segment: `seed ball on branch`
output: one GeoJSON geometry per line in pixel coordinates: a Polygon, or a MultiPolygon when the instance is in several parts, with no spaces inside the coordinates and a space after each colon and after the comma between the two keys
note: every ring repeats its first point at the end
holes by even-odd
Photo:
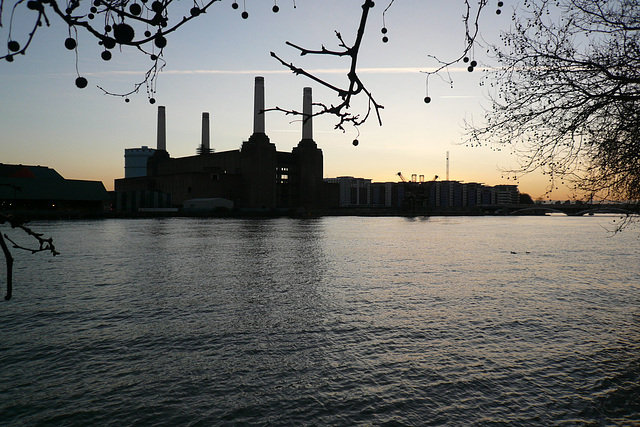
{"type": "Polygon", "coordinates": [[[42,11],[43,9],[42,5],[39,1],[31,0],[27,2],[27,8],[31,10],[42,11]]]}
{"type": "Polygon", "coordinates": [[[13,62],[14,60],[14,59],[13,55],[7,55],[5,58],[7,62],[13,62]]]}
{"type": "Polygon", "coordinates": [[[234,9],[238,9],[239,7],[238,3],[237,2],[233,2],[235,3],[232,3],[232,8],[234,9]]]}
{"type": "Polygon", "coordinates": [[[200,8],[196,7],[194,7],[190,9],[190,12],[191,16],[195,17],[199,16],[201,12],[200,8]]]}
{"type": "Polygon", "coordinates": [[[148,30],[147,29],[144,33],[144,36],[148,38],[149,37],[151,37],[152,33],[148,30]]]}
{"type": "Polygon", "coordinates": [[[248,12],[244,11],[243,11],[241,15],[243,19],[247,19],[249,16],[248,12]]]}
{"type": "Polygon", "coordinates": [[[473,60],[472,62],[471,60],[470,66],[472,67],[476,67],[477,65],[477,61],[473,60]]]}
{"type": "Polygon", "coordinates": [[[464,57],[463,60],[463,62],[468,63],[470,59],[468,58],[470,57],[464,57]]]}
{"type": "Polygon", "coordinates": [[[389,40],[387,36],[383,36],[385,37],[382,37],[382,41],[383,43],[387,43],[389,40]]]}
{"type": "Polygon", "coordinates": [[[384,34],[386,34],[388,30],[387,29],[386,27],[382,27],[381,32],[384,34]]]}
{"type": "Polygon", "coordinates": [[[352,143],[354,147],[355,146],[358,146],[359,144],[359,143],[358,139],[354,139],[352,143]]]}
{"type": "Polygon", "coordinates": [[[76,48],[77,44],[76,40],[70,37],[66,39],[64,44],[65,46],[68,50],[72,50],[76,48]]]}
{"type": "Polygon", "coordinates": [[[272,10],[274,13],[278,13],[279,11],[279,7],[276,5],[275,4],[272,8],[272,10]]]}
{"type": "Polygon", "coordinates": [[[105,47],[105,48],[109,49],[113,49],[115,47],[116,43],[116,42],[113,38],[107,37],[103,40],[102,40],[105,47]]]}
{"type": "Polygon", "coordinates": [[[426,103],[430,103],[431,102],[431,98],[428,96],[427,95],[424,99],[425,104],[426,103]]]}
{"type": "Polygon", "coordinates": [[[156,1],[153,2],[151,7],[154,12],[160,12],[163,10],[163,6],[161,2],[156,0],[156,1]]]}
{"type": "Polygon", "coordinates": [[[156,46],[157,47],[161,49],[167,46],[167,41],[165,37],[159,34],[155,38],[154,43],[156,46]]]}
{"type": "Polygon", "coordinates": [[[115,41],[120,44],[125,44],[129,43],[133,40],[135,36],[135,31],[130,25],[122,23],[124,24],[118,24],[114,25],[113,29],[115,41]]]}
{"type": "Polygon", "coordinates": [[[155,98],[150,98],[149,101],[150,104],[155,104],[156,101],[155,98]]]}
{"type": "Polygon", "coordinates": [[[106,50],[101,53],[101,58],[106,61],[109,61],[112,57],[112,55],[110,51],[106,50]]]}
{"type": "Polygon", "coordinates": [[[142,8],[139,4],[135,3],[133,4],[131,4],[129,8],[129,12],[133,15],[137,16],[141,14],[142,12],[142,8]]]}
{"type": "Polygon", "coordinates": [[[15,41],[11,40],[13,41],[9,41],[7,45],[8,49],[12,52],[16,52],[20,50],[20,44],[16,41],[15,41]]]}
{"type": "Polygon", "coordinates": [[[474,71],[474,67],[472,66],[470,66],[467,68],[468,72],[472,72],[474,71]]]}
{"type": "Polygon", "coordinates": [[[86,78],[82,77],[78,77],[75,81],[76,86],[81,89],[85,88],[87,86],[88,82],[86,78]]]}

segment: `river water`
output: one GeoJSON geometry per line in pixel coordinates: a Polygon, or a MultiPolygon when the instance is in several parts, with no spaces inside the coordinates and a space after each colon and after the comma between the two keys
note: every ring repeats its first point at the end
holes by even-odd
{"type": "Polygon", "coordinates": [[[338,217],[311,219],[156,219],[37,222],[31,227],[54,237],[60,255],[16,253],[14,299],[0,303],[0,424],[15,425],[448,425],[637,425],[640,421],[640,243],[638,226],[615,235],[607,231],[615,217],[437,217],[426,219],[338,217]]]}

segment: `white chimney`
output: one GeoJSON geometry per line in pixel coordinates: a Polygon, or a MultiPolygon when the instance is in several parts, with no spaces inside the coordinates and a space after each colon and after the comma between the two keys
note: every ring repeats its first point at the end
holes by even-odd
{"type": "Polygon", "coordinates": [[[254,124],[253,133],[256,134],[261,133],[265,133],[265,122],[264,107],[265,103],[264,84],[264,77],[257,76],[259,77],[255,77],[254,105],[254,124]]]}
{"type": "Polygon", "coordinates": [[[164,106],[159,106],[158,109],[157,137],[157,150],[162,150],[166,151],[166,115],[164,106]]]}
{"type": "Polygon", "coordinates": [[[303,90],[303,116],[302,139],[306,139],[313,140],[312,113],[312,87],[305,87],[303,90]]]}
{"type": "Polygon", "coordinates": [[[204,111],[202,114],[202,153],[205,154],[210,152],[210,134],[209,113],[204,111]]]}

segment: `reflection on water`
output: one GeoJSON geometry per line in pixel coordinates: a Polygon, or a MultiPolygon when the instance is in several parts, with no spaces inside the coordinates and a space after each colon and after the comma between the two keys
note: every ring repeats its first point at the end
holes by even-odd
{"type": "Polygon", "coordinates": [[[455,217],[411,221],[400,218],[345,218],[249,220],[189,219],[81,221],[33,224],[35,228],[55,237],[61,257],[18,255],[13,300],[0,306],[0,419],[11,425],[44,423],[56,425],[121,424],[332,424],[481,425],[500,423],[532,425],[640,422],[640,383],[639,240],[632,232],[611,237],[602,227],[603,218],[477,218],[455,217]]]}

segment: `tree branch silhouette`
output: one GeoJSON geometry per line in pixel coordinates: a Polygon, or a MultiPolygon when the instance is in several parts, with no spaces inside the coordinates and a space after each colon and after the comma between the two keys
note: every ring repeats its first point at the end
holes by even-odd
{"type": "MultiPolygon", "coordinates": [[[[477,65],[476,59],[470,58],[469,53],[472,52],[479,34],[480,29],[479,20],[483,11],[487,6],[487,0],[480,0],[477,5],[477,9],[474,12],[472,7],[468,0],[465,0],[465,13],[463,17],[463,21],[465,25],[465,46],[460,54],[452,59],[448,60],[442,60],[433,55],[426,55],[437,61],[438,66],[432,71],[423,71],[427,76],[436,75],[441,76],[441,72],[447,69],[451,66],[461,61],[465,63],[469,63],[467,71],[472,72],[477,65]]],[[[447,82],[453,86],[453,81],[449,74],[447,82]]],[[[499,2],[499,7],[502,7],[502,2],[499,2]]],[[[501,14],[501,8],[496,11],[501,14]]]]}
{"type": "MultiPolygon", "coordinates": [[[[336,105],[315,104],[320,106],[321,110],[312,116],[331,114],[337,116],[339,120],[334,129],[345,131],[343,124],[349,123],[355,126],[361,125],[369,116],[373,106],[379,123],[382,126],[380,111],[384,106],[376,102],[371,92],[367,90],[358,74],[358,58],[370,11],[376,4],[371,0],[365,0],[362,5],[362,12],[354,43],[350,46],[345,42],[340,32],[336,31],[335,34],[342,49],[337,51],[326,49],[323,45],[320,50],[306,49],[288,41],[285,43],[300,52],[300,56],[310,55],[324,55],[340,57],[346,56],[350,58],[350,66],[347,75],[347,88],[340,88],[290,63],[286,62],[272,51],[271,56],[278,60],[282,65],[288,68],[296,75],[303,75],[335,92],[342,101],[336,105]],[[348,111],[351,105],[352,98],[363,91],[369,100],[369,105],[367,113],[363,118],[348,111]]],[[[297,111],[277,108],[264,110],[267,111],[283,111],[288,114],[301,114],[297,111]]]]}
{"type": "MultiPolygon", "coordinates": [[[[337,86],[283,59],[272,51],[270,55],[295,74],[304,76],[335,92],[341,101],[338,105],[317,103],[322,108],[311,116],[329,114],[337,116],[339,120],[334,128],[345,131],[344,125],[348,123],[356,127],[367,121],[372,111],[375,111],[379,126],[382,125],[381,111],[385,107],[376,101],[373,95],[366,87],[358,74],[358,57],[368,20],[370,11],[376,4],[371,0],[363,0],[362,11],[354,43],[350,46],[345,42],[340,32],[335,31],[341,50],[329,50],[324,45],[319,49],[308,49],[288,41],[287,45],[299,51],[300,56],[311,55],[321,55],[350,58],[350,65],[347,75],[346,88],[337,86]],[[368,106],[365,116],[349,112],[352,98],[362,93],[368,98],[368,106]]],[[[475,12],[469,0],[464,0],[466,11],[462,19],[465,25],[465,46],[461,53],[453,59],[444,61],[432,55],[426,55],[435,59],[439,64],[435,70],[426,72],[428,85],[428,77],[432,75],[438,75],[452,65],[461,61],[470,62],[468,70],[472,71],[477,64],[476,60],[470,60],[468,55],[476,43],[479,32],[479,20],[482,12],[488,5],[487,0],[481,0],[476,6],[475,12]]],[[[391,0],[383,12],[383,24],[382,33],[386,35],[387,31],[384,16],[396,0],[391,0]]],[[[264,111],[280,111],[289,114],[302,114],[295,110],[276,107],[264,111]]],[[[432,100],[427,95],[424,100],[428,103],[432,100]]],[[[448,82],[453,86],[453,80],[449,77],[448,82]]],[[[388,39],[385,35],[382,40],[386,43],[388,39]]],[[[502,8],[503,2],[498,2],[498,6],[502,8]]],[[[502,12],[498,8],[497,13],[502,12]]]]}
{"type": "MultiPolygon", "coordinates": [[[[78,51],[77,30],[83,29],[93,36],[104,49],[100,56],[107,62],[113,57],[112,50],[117,46],[129,46],[137,48],[141,53],[150,57],[153,61],[142,82],[135,84],[132,90],[124,93],[117,93],[98,87],[107,95],[124,97],[128,101],[128,96],[139,91],[141,87],[146,85],[149,101],[154,104],[155,85],[158,74],[164,66],[163,51],[167,44],[166,36],[178,30],[188,22],[205,13],[215,3],[222,0],[208,0],[199,5],[195,2],[188,15],[184,15],[175,24],[169,25],[168,7],[173,4],[173,0],[155,0],[149,4],[147,0],[138,3],[134,0],[70,0],[63,9],[56,0],[17,0],[13,5],[6,54],[0,54],[0,58],[12,62],[19,56],[26,53],[36,33],[43,25],[50,26],[50,21],[47,12],[51,12],[69,26],[69,36],[64,42],[66,48],[75,51],[77,63],[78,51]],[[26,42],[22,45],[12,35],[13,16],[17,8],[25,4],[27,9],[37,12],[32,29],[29,33],[26,42]]],[[[77,71],[76,87],[83,89],[88,85],[88,80],[77,71]]],[[[2,23],[2,6],[5,0],[0,0],[0,28],[2,23]]]]}
{"type": "MultiPolygon", "coordinates": [[[[116,46],[131,46],[153,61],[140,82],[134,83],[130,90],[117,92],[96,84],[105,95],[122,97],[127,103],[130,96],[146,88],[149,103],[156,103],[157,78],[166,64],[162,56],[168,43],[167,37],[180,29],[190,21],[206,14],[214,4],[223,0],[194,0],[193,6],[171,0],[88,0],[67,0],[63,3],[58,0],[13,0],[6,53],[0,53],[0,58],[12,62],[27,52],[37,32],[44,26],[50,27],[50,18],[57,17],[69,28],[68,37],[63,41],[66,48],[76,53],[76,87],[83,89],[90,83],[80,72],[79,65],[78,33],[83,30],[90,35],[104,48],[100,55],[104,61],[111,61],[116,46]],[[32,18],[33,25],[22,45],[13,32],[14,12],[25,9],[35,12],[32,18]]],[[[304,76],[336,93],[339,103],[321,103],[319,114],[335,115],[338,119],[335,128],[344,131],[346,123],[356,127],[365,123],[374,111],[378,124],[382,125],[381,111],[384,107],[367,87],[359,74],[359,57],[363,39],[375,4],[373,0],[361,0],[361,12],[355,39],[351,45],[346,42],[340,32],[335,32],[338,42],[338,49],[330,50],[323,45],[320,49],[307,49],[287,40],[286,44],[299,52],[300,56],[311,55],[321,55],[335,57],[347,57],[351,60],[344,84],[335,85],[289,62],[272,52],[272,56],[295,74],[304,76]],[[368,100],[366,110],[359,113],[351,112],[353,101],[358,95],[368,100]]],[[[428,76],[438,74],[451,65],[463,59],[467,60],[467,54],[473,47],[479,32],[479,18],[482,11],[487,5],[487,0],[480,0],[476,6],[468,0],[459,0],[466,7],[464,18],[466,43],[462,53],[451,61],[440,61],[437,70],[427,72],[428,76]]],[[[385,14],[395,4],[395,0],[388,0],[382,14],[384,42],[388,42],[385,14]]],[[[0,0],[0,26],[2,26],[2,11],[5,0],[0,0]]],[[[272,110],[292,113],[296,110],[276,108],[272,110]]],[[[235,9],[241,9],[236,0],[230,5],[235,9]]],[[[277,13],[280,9],[274,1],[272,11],[277,13]]],[[[248,19],[246,8],[241,13],[242,19],[248,19]]]]}
{"type": "Polygon", "coordinates": [[[549,177],[549,191],[565,180],[571,182],[576,190],[607,200],[638,201],[640,196],[640,2],[636,0],[621,0],[602,2],[595,0],[563,0],[553,1],[526,2],[527,11],[515,16],[513,29],[502,36],[504,46],[494,47],[495,56],[502,66],[493,76],[498,88],[491,100],[492,108],[487,111],[484,126],[469,126],[469,140],[510,146],[520,159],[520,166],[511,172],[519,174],[540,170],[549,177]]]}
{"type": "Polygon", "coordinates": [[[27,235],[35,239],[39,247],[29,247],[18,244],[6,234],[0,233],[0,247],[2,248],[6,263],[7,283],[7,290],[4,299],[8,301],[12,298],[13,282],[13,266],[14,260],[11,251],[6,242],[7,240],[12,244],[14,249],[27,251],[33,254],[41,252],[50,252],[54,257],[60,253],[55,249],[52,238],[44,238],[42,233],[35,232],[30,228],[26,226],[23,220],[13,215],[0,214],[0,225],[8,224],[13,229],[20,229],[27,235]]]}

